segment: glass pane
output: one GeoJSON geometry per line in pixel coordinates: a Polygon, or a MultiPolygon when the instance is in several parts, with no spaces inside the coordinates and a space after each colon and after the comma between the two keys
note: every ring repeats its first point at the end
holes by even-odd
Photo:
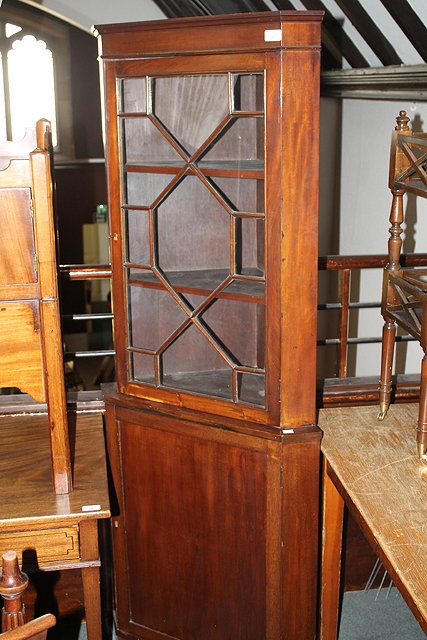
{"type": "Polygon", "coordinates": [[[8,53],[8,64],[11,118],[12,122],[12,140],[19,140],[24,137],[26,127],[33,127],[36,121],[41,118],[47,118],[52,124],[52,141],[54,146],[57,144],[55,98],[53,64],[52,52],[46,48],[46,43],[41,40],[37,40],[34,36],[28,35],[19,40],[14,41],[11,49],[8,53]]]}
{"type": "Polygon", "coordinates": [[[242,374],[238,374],[239,380],[239,397],[240,401],[251,404],[263,406],[265,405],[265,374],[240,373],[242,374]]]}
{"type": "MultiPolygon", "coordinates": [[[[255,161],[262,162],[264,154],[264,121],[262,117],[238,117],[231,120],[229,126],[225,127],[217,138],[212,142],[209,149],[203,156],[200,166],[202,167],[215,165],[216,161],[233,161],[234,165],[238,167],[245,167],[248,161],[255,161]]],[[[254,168],[253,162],[247,164],[248,169],[254,168]]]]}
{"type": "Polygon", "coordinates": [[[228,95],[228,75],[211,75],[209,76],[191,76],[156,78],[154,82],[153,97],[153,112],[173,136],[191,156],[211,134],[229,112],[228,95]]]}
{"type": "MultiPolygon", "coordinates": [[[[185,178],[170,194],[157,209],[158,251],[159,265],[164,271],[185,270],[225,269],[229,272],[230,258],[230,216],[198,178],[189,176],[185,178]]],[[[218,283],[224,279],[223,275],[217,279],[218,283]]]]}
{"type": "Polygon", "coordinates": [[[122,100],[121,111],[129,113],[135,112],[146,113],[147,109],[146,90],[146,77],[141,78],[130,78],[122,80],[122,100]]]}
{"type": "Polygon", "coordinates": [[[170,164],[173,166],[181,166],[185,163],[183,161],[170,143],[158,129],[149,118],[145,117],[139,118],[126,118],[122,119],[124,152],[123,155],[126,163],[145,164],[170,164]]]}
{"type": "MultiPolygon", "coordinates": [[[[224,290],[225,294],[231,294],[236,296],[249,298],[253,301],[261,301],[265,294],[265,286],[264,282],[249,280],[234,279],[224,290]]],[[[259,270],[252,270],[255,272],[247,275],[259,275],[259,270]]]]}
{"type": "Polygon", "coordinates": [[[264,276],[264,219],[252,218],[235,218],[235,254],[236,272],[241,275],[264,276]]]}
{"type": "Polygon", "coordinates": [[[125,200],[127,204],[135,206],[151,206],[154,201],[159,197],[162,192],[172,180],[174,176],[168,175],[151,173],[129,172],[125,174],[125,200]]]}
{"type": "Polygon", "coordinates": [[[142,382],[153,385],[155,384],[154,363],[154,357],[149,355],[137,353],[130,353],[131,362],[131,366],[132,374],[134,380],[142,382]]]}
{"type": "Polygon", "coordinates": [[[264,360],[263,346],[264,340],[264,305],[255,304],[247,302],[225,299],[217,299],[201,316],[205,325],[212,333],[219,346],[232,356],[232,360],[237,364],[258,368],[263,368],[264,360]]]}
{"type": "Polygon", "coordinates": [[[233,74],[233,105],[234,111],[264,111],[264,88],[263,86],[264,78],[263,74],[233,74]]]}
{"type": "Polygon", "coordinates": [[[167,339],[185,320],[187,316],[170,294],[165,291],[137,286],[129,286],[129,305],[130,343],[133,347],[155,351],[159,349],[167,339]]]}
{"type": "Polygon", "coordinates": [[[135,264],[150,265],[149,224],[148,212],[139,210],[135,211],[131,210],[125,212],[125,222],[127,246],[127,261],[135,264]]]}
{"type": "Polygon", "coordinates": [[[221,177],[214,177],[209,179],[233,211],[252,213],[264,213],[264,180],[221,177]]]}
{"type": "MultiPolygon", "coordinates": [[[[7,140],[6,127],[6,121],[5,102],[5,98],[4,91],[0,91],[0,140],[7,140]]],[[[4,86],[3,73],[2,54],[0,52],[0,86],[2,87],[4,86]]]]}
{"type": "MultiPolygon", "coordinates": [[[[122,118],[122,139],[127,167],[123,184],[129,209],[124,214],[127,236],[127,259],[133,266],[128,270],[130,339],[132,348],[154,352],[150,354],[134,353],[130,355],[135,379],[175,389],[261,406],[264,402],[265,375],[251,370],[263,370],[265,333],[264,276],[264,118],[260,116],[229,115],[229,75],[220,74],[209,76],[159,77],[152,79],[152,104],[147,106],[147,115],[122,118]],[[205,177],[198,175],[190,164],[185,176],[176,181],[177,172],[186,164],[174,144],[193,156],[209,139],[220,124],[222,129],[209,144],[197,162],[205,177]],[[229,280],[234,272],[237,276],[206,307],[206,300],[212,291],[229,280]],[[145,169],[144,164],[166,167],[145,169]],[[240,366],[251,371],[239,371],[240,366]]],[[[240,111],[260,111],[262,107],[258,95],[263,89],[263,74],[233,74],[233,109],[240,111]]],[[[122,81],[122,104],[124,112],[143,113],[149,99],[143,77],[122,81]]]]}
{"type": "Polygon", "coordinates": [[[230,399],[232,398],[231,375],[231,370],[225,361],[217,352],[198,328],[193,325],[180,335],[174,343],[167,348],[162,356],[163,382],[164,386],[230,399]]]}

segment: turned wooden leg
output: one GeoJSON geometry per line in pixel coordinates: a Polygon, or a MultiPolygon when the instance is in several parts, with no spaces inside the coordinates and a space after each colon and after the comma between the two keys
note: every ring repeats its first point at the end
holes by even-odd
{"type": "Polygon", "coordinates": [[[390,402],[392,387],[392,371],[396,330],[396,324],[394,323],[385,322],[383,326],[382,339],[381,373],[379,387],[379,401],[380,405],[378,417],[379,420],[383,420],[387,413],[390,402]]]}
{"type": "Polygon", "coordinates": [[[417,451],[420,458],[427,465],[427,357],[425,353],[422,362],[420,388],[420,393],[419,414],[417,428],[417,451]]]}
{"type": "Polygon", "coordinates": [[[28,576],[19,570],[17,555],[15,551],[6,551],[2,557],[2,571],[0,575],[0,594],[4,600],[1,619],[1,629],[3,632],[11,630],[25,623],[25,607],[22,601],[22,595],[27,588],[29,583],[28,576]]]}
{"type": "Polygon", "coordinates": [[[320,605],[320,640],[336,640],[338,635],[339,606],[340,596],[340,582],[344,509],[344,502],[329,475],[327,462],[324,458],[323,486],[322,547],[321,582],[320,605]]]}

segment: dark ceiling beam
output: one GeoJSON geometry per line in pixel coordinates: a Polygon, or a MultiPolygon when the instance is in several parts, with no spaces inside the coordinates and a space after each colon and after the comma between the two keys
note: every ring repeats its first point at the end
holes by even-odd
{"type": "MultiPolygon", "coordinates": [[[[332,68],[341,68],[343,56],[352,68],[368,67],[369,63],[354,44],[342,28],[339,22],[334,17],[321,0],[301,0],[306,9],[324,11],[325,15],[322,24],[322,43],[328,55],[324,57],[326,63],[323,67],[332,68]]],[[[275,5],[279,9],[295,9],[289,0],[273,0],[275,5]]]]}
{"type": "Polygon", "coordinates": [[[347,69],[335,71],[326,71],[321,73],[321,95],[340,98],[387,100],[422,101],[427,101],[427,64],[409,65],[371,68],[365,69],[347,69]]]}
{"type": "Polygon", "coordinates": [[[262,0],[154,0],[157,6],[165,13],[168,18],[175,17],[186,17],[204,15],[212,15],[251,12],[269,11],[271,7],[262,0]]]}
{"type": "Polygon", "coordinates": [[[336,0],[337,4],[382,63],[385,66],[402,64],[402,60],[393,47],[362,6],[358,0],[336,0]]]}
{"type": "Polygon", "coordinates": [[[203,0],[154,0],[155,4],[163,11],[167,18],[186,17],[209,15],[212,15],[212,11],[207,9],[203,0]]]}
{"type": "Polygon", "coordinates": [[[203,0],[203,4],[215,14],[232,13],[256,12],[265,11],[269,11],[270,7],[262,0],[203,0]]]}
{"type": "Polygon", "coordinates": [[[426,26],[406,0],[380,0],[400,28],[410,41],[425,62],[427,62],[427,30],[426,26]]]}

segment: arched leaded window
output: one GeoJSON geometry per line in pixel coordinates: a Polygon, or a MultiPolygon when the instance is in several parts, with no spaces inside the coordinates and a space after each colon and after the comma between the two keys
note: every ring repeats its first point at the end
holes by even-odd
{"type": "MultiPolygon", "coordinates": [[[[52,52],[43,40],[38,40],[34,35],[26,35],[19,39],[15,39],[7,53],[7,70],[11,126],[11,136],[14,141],[22,138],[26,128],[42,117],[49,119],[52,125],[53,143],[55,147],[57,142],[56,127],[56,108],[53,59],[52,52]]],[[[6,27],[15,26],[8,23],[6,27]]]]}

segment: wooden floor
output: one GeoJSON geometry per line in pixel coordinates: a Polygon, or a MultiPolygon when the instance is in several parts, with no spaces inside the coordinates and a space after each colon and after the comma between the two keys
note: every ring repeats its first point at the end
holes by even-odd
{"type": "Polygon", "coordinates": [[[416,616],[423,625],[427,625],[427,468],[421,464],[416,455],[415,432],[418,410],[418,404],[391,405],[389,413],[383,423],[377,420],[378,407],[357,407],[322,409],[319,413],[319,425],[323,432],[322,451],[329,466],[334,483],[345,500],[351,511],[359,521],[366,536],[380,557],[416,616]]]}

